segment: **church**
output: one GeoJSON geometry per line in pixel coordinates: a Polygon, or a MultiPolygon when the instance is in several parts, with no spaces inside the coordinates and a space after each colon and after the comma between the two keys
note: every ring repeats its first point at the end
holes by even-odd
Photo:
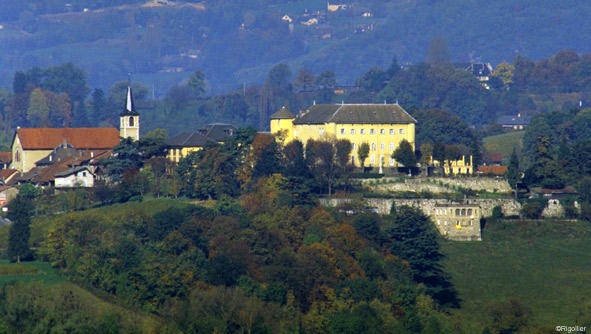
{"type": "Polygon", "coordinates": [[[120,115],[120,128],[17,128],[14,135],[11,148],[12,160],[10,167],[21,173],[20,182],[29,182],[39,185],[54,185],[56,175],[72,175],[67,172],[71,169],[81,170],[80,166],[88,166],[88,173],[94,173],[99,159],[110,156],[113,148],[119,144],[121,138],[131,138],[138,141],[140,137],[140,124],[139,115],[134,106],[131,86],[128,86],[125,106],[120,115]]]}

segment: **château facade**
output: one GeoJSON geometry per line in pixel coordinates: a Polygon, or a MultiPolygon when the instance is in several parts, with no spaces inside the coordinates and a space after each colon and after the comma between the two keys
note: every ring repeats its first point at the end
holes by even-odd
{"type": "Polygon", "coordinates": [[[295,140],[299,140],[305,144],[310,139],[334,138],[338,140],[343,139],[349,140],[352,145],[350,160],[353,166],[360,167],[358,151],[362,143],[368,143],[370,150],[363,166],[374,167],[394,167],[398,166],[397,162],[391,158],[392,153],[399,145],[402,140],[407,140],[415,150],[415,126],[417,121],[398,104],[316,104],[294,116],[285,106],[270,117],[270,129],[272,134],[283,134],[286,143],[295,140]]]}

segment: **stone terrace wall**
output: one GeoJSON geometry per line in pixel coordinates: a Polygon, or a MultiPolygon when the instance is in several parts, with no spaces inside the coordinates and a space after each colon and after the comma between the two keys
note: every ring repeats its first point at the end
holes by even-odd
{"type": "Polygon", "coordinates": [[[360,182],[364,185],[371,188],[378,192],[401,192],[406,191],[417,192],[430,192],[435,194],[442,193],[447,193],[456,191],[461,188],[466,189],[471,189],[475,191],[486,191],[494,193],[511,193],[512,189],[506,180],[502,178],[478,177],[450,178],[422,178],[406,179],[402,182],[397,182],[398,178],[385,177],[385,178],[373,180],[364,180],[360,182]]]}
{"type": "MultiPolygon", "coordinates": [[[[379,214],[388,214],[393,202],[397,206],[401,206],[405,205],[420,208],[427,216],[433,216],[432,213],[436,204],[450,204],[452,201],[445,199],[388,199],[370,198],[364,200],[367,205],[376,209],[379,214]]],[[[471,199],[466,201],[472,204],[477,204],[481,207],[483,216],[487,217],[492,215],[492,209],[496,206],[500,206],[504,215],[507,216],[518,215],[521,208],[520,203],[512,199],[471,199]]],[[[351,201],[351,199],[330,199],[324,198],[320,200],[323,205],[335,207],[351,201]]]]}

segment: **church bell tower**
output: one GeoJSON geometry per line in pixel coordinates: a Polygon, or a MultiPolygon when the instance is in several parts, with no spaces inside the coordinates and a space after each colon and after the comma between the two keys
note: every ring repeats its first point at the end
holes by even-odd
{"type": "Polygon", "coordinates": [[[138,141],[140,138],[140,134],[139,113],[135,110],[133,102],[132,91],[130,84],[128,87],[125,107],[123,111],[120,115],[120,137],[125,138],[130,138],[135,141],[138,141]]]}

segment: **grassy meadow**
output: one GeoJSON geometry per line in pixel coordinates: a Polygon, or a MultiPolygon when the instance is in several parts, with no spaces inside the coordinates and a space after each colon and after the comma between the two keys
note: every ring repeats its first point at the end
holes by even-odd
{"type": "Polygon", "coordinates": [[[563,324],[580,325],[591,319],[591,225],[583,222],[565,221],[515,221],[490,222],[483,231],[483,242],[459,242],[445,241],[442,248],[447,257],[445,261],[446,270],[452,275],[453,282],[462,300],[462,308],[456,311],[461,318],[471,324],[486,323],[487,311],[491,305],[515,298],[532,310],[534,322],[539,325],[552,327],[563,324]]]}
{"type": "Polygon", "coordinates": [[[497,152],[502,154],[503,160],[503,165],[508,165],[510,158],[514,148],[515,148],[519,157],[521,155],[522,141],[525,131],[511,131],[501,134],[487,137],[483,139],[484,145],[487,152],[497,152]]]}

